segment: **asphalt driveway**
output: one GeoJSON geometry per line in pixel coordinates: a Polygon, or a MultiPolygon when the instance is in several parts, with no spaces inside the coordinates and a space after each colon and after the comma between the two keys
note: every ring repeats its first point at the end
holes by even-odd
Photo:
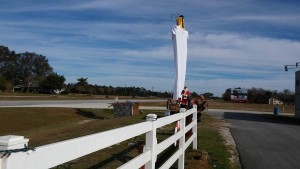
{"type": "Polygon", "coordinates": [[[247,169],[300,169],[300,121],[296,120],[292,117],[279,117],[269,113],[259,112],[250,112],[218,110],[210,110],[209,114],[222,117],[231,124],[230,130],[236,144],[240,157],[242,168],[247,169]]]}

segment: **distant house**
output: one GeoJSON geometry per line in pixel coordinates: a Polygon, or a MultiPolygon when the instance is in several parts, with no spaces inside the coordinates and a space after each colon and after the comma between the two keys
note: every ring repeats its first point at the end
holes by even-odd
{"type": "Polygon", "coordinates": [[[15,92],[22,91],[24,89],[29,88],[27,86],[23,85],[17,85],[15,86],[14,86],[12,91],[15,92]]]}
{"type": "Polygon", "coordinates": [[[269,104],[278,105],[282,105],[283,103],[283,102],[274,98],[270,98],[269,100],[269,104]]]}
{"type": "Polygon", "coordinates": [[[33,81],[31,82],[27,83],[29,84],[25,84],[25,83],[14,86],[12,91],[15,92],[38,92],[36,91],[40,88],[39,81],[33,81]]]}
{"type": "Polygon", "coordinates": [[[247,89],[239,87],[237,88],[232,88],[231,90],[231,94],[230,98],[232,102],[247,102],[248,98],[248,94],[247,89]]]}

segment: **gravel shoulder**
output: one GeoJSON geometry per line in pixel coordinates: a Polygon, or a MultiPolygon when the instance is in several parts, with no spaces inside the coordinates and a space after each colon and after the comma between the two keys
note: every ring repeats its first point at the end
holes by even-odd
{"type": "MultiPolygon", "coordinates": [[[[239,158],[239,154],[236,147],[236,144],[233,138],[229,129],[230,125],[231,124],[227,123],[223,120],[222,119],[222,123],[220,123],[218,127],[219,127],[219,132],[222,137],[224,140],[224,144],[228,147],[228,151],[229,151],[231,156],[230,160],[233,165],[237,168],[242,168],[241,165],[239,158]]],[[[221,119],[220,117],[219,119],[221,119]]]]}

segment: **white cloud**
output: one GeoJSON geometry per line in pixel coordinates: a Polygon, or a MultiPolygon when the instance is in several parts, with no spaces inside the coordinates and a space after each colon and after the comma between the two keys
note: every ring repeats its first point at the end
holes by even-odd
{"type": "Polygon", "coordinates": [[[240,15],[222,18],[220,19],[228,22],[239,21],[254,21],[263,23],[278,24],[290,25],[299,27],[300,18],[298,15],[292,14],[273,15],[264,14],[258,15],[253,14],[251,15],[240,15]]]}
{"type": "MultiPolygon", "coordinates": [[[[200,93],[207,92],[211,92],[219,96],[228,88],[235,87],[261,87],[267,89],[277,90],[288,89],[294,90],[293,83],[294,80],[292,72],[284,72],[283,64],[292,64],[299,61],[298,53],[300,53],[300,42],[288,40],[246,36],[238,34],[205,34],[195,33],[190,35],[189,44],[189,53],[186,84],[187,83],[191,91],[195,91],[200,93]]],[[[118,48],[110,49],[105,48],[72,46],[67,44],[39,47],[35,52],[43,54],[50,58],[50,62],[58,73],[65,74],[68,82],[76,82],[76,78],[81,77],[89,77],[89,83],[111,85],[116,86],[124,84],[149,88],[153,87],[158,90],[168,91],[172,90],[174,79],[173,50],[170,43],[163,46],[146,49],[122,49],[118,48]]]]}
{"type": "Polygon", "coordinates": [[[189,63],[190,65],[186,75],[192,79],[187,79],[187,84],[191,87],[189,88],[199,92],[212,92],[219,96],[228,88],[235,87],[247,87],[245,88],[258,87],[274,90],[281,90],[286,88],[294,91],[294,72],[284,72],[284,64],[295,64],[295,62],[299,61],[300,46],[300,42],[296,41],[281,39],[277,39],[258,37],[245,36],[238,34],[204,34],[196,33],[191,35],[190,34],[189,55],[189,63]]]}
{"type": "Polygon", "coordinates": [[[284,64],[296,62],[299,58],[298,54],[300,51],[300,42],[296,41],[281,39],[266,38],[262,37],[257,37],[245,36],[237,34],[210,34],[206,35],[198,33],[196,33],[190,36],[190,56],[194,59],[203,59],[206,61],[211,61],[217,63],[225,63],[232,66],[237,65],[244,66],[283,66],[284,64]]]}

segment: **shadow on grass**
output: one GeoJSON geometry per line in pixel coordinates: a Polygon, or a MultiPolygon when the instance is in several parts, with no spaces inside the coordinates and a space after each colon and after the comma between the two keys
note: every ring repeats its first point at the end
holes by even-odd
{"type": "MultiPolygon", "coordinates": [[[[135,157],[128,156],[127,154],[134,150],[139,149],[140,152],[142,152],[142,149],[145,143],[144,141],[140,141],[132,145],[126,149],[116,154],[111,154],[113,155],[109,158],[105,160],[104,160],[97,164],[87,169],[94,169],[105,168],[109,168],[109,165],[115,161],[117,161],[116,160],[121,162],[124,164],[133,159],[135,157]]],[[[178,150],[178,147],[176,147],[172,145],[173,146],[171,146],[161,153],[159,155],[156,162],[156,168],[158,168],[162,166],[166,161],[168,159],[178,150]]],[[[174,163],[172,167],[169,169],[177,169],[177,163],[174,163]]]]}
{"type": "Polygon", "coordinates": [[[142,141],[140,141],[130,146],[124,150],[116,154],[111,154],[113,155],[109,158],[105,160],[104,160],[97,164],[87,169],[94,169],[105,168],[114,161],[117,160],[123,162],[121,163],[125,163],[133,159],[134,158],[127,155],[127,154],[134,150],[139,148],[144,145],[144,142],[142,141]]]}
{"type": "MultiPolygon", "coordinates": [[[[157,160],[155,166],[157,168],[161,167],[178,149],[178,147],[176,147],[173,145],[171,145],[171,146],[158,155],[157,160]]],[[[171,167],[170,169],[177,169],[177,163],[175,162],[171,167]]]]}
{"type": "Polygon", "coordinates": [[[281,124],[296,125],[300,125],[300,120],[295,118],[291,116],[287,116],[268,114],[261,114],[247,113],[229,112],[224,112],[224,118],[226,119],[235,120],[239,120],[254,121],[259,122],[276,123],[281,124]]]}
{"type": "Polygon", "coordinates": [[[76,113],[82,116],[93,119],[102,119],[103,120],[108,119],[108,117],[96,115],[96,114],[90,111],[85,111],[80,109],[76,109],[76,113]]]}

